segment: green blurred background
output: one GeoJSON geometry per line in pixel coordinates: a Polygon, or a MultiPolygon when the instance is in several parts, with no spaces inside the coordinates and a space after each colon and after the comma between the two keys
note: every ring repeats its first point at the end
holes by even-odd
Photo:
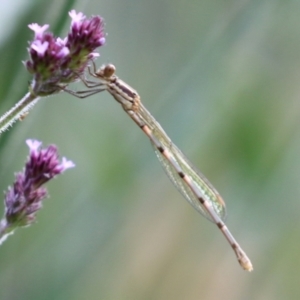
{"type": "Polygon", "coordinates": [[[71,22],[67,12],[73,8],[89,16],[98,14],[106,19],[107,40],[97,64],[114,63],[119,76],[138,90],[144,103],[174,141],[212,182],[226,200],[228,214],[227,225],[253,262],[254,271],[249,274],[240,268],[230,247],[217,228],[190,207],[168,180],[153,153],[149,141],[112,98],[106,92],[82,101],[64,93],[41,100],[25,120],[18,123],[0,138],[0,191],[13,183],[14,173],[22,168],[28,151],[24,141],[29,137],[58,145],[61,154],[74,161],[77,166],[49,184],[50,199],[45,201],[43,210],[38,214],[38,223],[27,229],[20,229],[0,247],[0,299],[52,300],[85,299],[184,299],[188,300],[300,299],[300,159],[300,83],[300,1],[248,0],[154,0],[107,0],[51,1],[0,0],[0,107],[1,115],[25,94],[30,77],[20,61],[27,59],[27,42],[33,35],[26,25],[30,23],[49,24],[56,35],[65,36],[71,22]]]}

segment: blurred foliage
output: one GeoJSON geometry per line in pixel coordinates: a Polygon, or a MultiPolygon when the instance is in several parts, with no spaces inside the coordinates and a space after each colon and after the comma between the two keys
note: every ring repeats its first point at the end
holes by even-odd
{"type": "Polygon", "coordinates": [[[179,0],[149,1],[144,0],[16,1],[2,0],[0,4],[0,83],[0,107],[2,114],[25,94],[30,78],[20,62],[27,59],[26,47],[33,34],[27,27],[28,23],[50,24],[50,29],[60,36],[65,36],[70,22],[67,12],[73,8],[89,16],[99,14],[106,19],[107,42],[97,63],[115,63],[119,76],[138,90],[146,107],[150,110],[173,140],[214,184],[226,200],[229,217],[226,223],[254,263],[254,272],[249,274],[241,270],[229,246],[216,227],[197,214],[171,185],[159,165],[146,138],[108,94],[104,93],[82,101],[65,94],[43,99],[25,119],[0,137],[0,189],[5,190],[13,181],[13,174],[21,168],[27,154],[25,139],[33,138],[58,145],[60,153],[76,163],[76,167],[49,185],[50,198],[38,216],[38,223],[25,230],[19,230],[0,248],[0,299],[56,299],[206,299],[257,299],[298,299],[300,294],[298,279],[299,262],[300,162],[299,110],[300,92],[300,1],[179,0]]]}

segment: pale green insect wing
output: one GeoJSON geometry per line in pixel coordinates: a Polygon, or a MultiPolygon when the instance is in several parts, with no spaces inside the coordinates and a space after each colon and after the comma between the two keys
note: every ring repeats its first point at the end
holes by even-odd
{"type": "MultiPolygon", "coordinates": [[[[224,203],[220,202],[221,197],[204,176],[194,167],[192,165],[180,150],[173,144],[166,148],[171,152],[173,158],[178,164],[182,170],[184,174],[187,174],[193,181],[199,190],[203,198],[211,203],[213,208],[220,218],[223,220],[226,218],[226,208],[224,203]]],[[[172,182],[178,190],[191,205],[200,213],[204,216],[211,221],[213,221],[211,217],[202,205],[197,197],[191,189],[184,180],[180,177],[175,169],[156,147],[152,142],[154,150],[166,173],[172,182]]]]}

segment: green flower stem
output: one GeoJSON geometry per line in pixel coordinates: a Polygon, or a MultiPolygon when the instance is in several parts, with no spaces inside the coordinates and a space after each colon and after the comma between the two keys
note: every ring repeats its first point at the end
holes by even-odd
{"type": "Polygon", "coordinates": [[[26,115],[30,110],[40,99],[40,97],[32,94],[33,93],[28,92],[24,97],[7,112],[0,118],[0,135],[11,126],[18,120],[20,120],[26,116],[26,115]]]}
{"type": "Polygon", "coordinates": [[[14,227],[9,227],[8,224],[7,224],[5,219],[2,219],[0,223],[0,245],[2,245],[2,244],[8,237],[9,236],[13,234],[16,227],[12,228],[14,227]]]}

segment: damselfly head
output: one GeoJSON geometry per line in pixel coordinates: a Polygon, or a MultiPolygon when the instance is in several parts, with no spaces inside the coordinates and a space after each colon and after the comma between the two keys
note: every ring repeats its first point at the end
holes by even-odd
{"type": "Polygon", "coordinates": [[[98,76],[106,78],[109,78],[113,76],[116,70],[115,66],[112,64],[109,64],[102,66],[96,73],[98,76]]]}

